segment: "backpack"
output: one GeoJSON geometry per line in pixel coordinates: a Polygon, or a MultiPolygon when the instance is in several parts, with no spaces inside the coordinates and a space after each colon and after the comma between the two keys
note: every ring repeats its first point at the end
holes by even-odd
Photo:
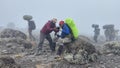
{"type": "Polygon", "coordinates": [[[36,29],[36,25],[35,25],[34,21],[29,21],[29,25],[30,29],[35,30],[36,29]]]}
{"type": "Polygon", "coordinates": [[[66,24],[70,30],[71,36],[71,40],[74,41],[75,41],[75,39],[72,32],[71,28],[66,24]]]}
{"type": "Polygon", "coordinates": [[[73,34],[74,39],[77,39],[79,35],[78,29],[77,28],[72,18],[67,18],[66,17],[65,22],[69,27],[71,30],[72,36],[73,34]]]}

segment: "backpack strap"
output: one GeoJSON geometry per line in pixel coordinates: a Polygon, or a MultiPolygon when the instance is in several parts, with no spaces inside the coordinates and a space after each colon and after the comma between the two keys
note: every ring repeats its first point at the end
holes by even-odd
{"type": "Polygon", "coordinates": [[[71,41],[74,42],[75,40],[75,39],[72,32],[71,28],[66,24],[70,30],[71,36],[71,41]]]}

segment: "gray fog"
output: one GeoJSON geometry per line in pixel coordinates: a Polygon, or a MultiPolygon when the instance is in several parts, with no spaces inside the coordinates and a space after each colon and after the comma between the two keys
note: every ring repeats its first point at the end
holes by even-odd
{"type": "MultiPolygon", "coordinates": [[[[80,32],[80,34],[86,34],[88,35],[93,34],[93,28],[90,26],[93,24],[99,24],[101,29],[102,29],[102,26],[106,24],[115,24],[115,27],[119,29],[120,29],[120,0],[0,0],[0,26],[5,26],[6,24],[10,22],[14,22],[18,28],[25,28],[27,27],[27,23],[24,19],[23,21],[23,15],[27,15],[25,14],[31,15],[33,16],[33,20],[36,22],[37,28],[39,31],[43,25],[49,20],[53,18],[57,18],[59,23],[60,20],[63,20],[68,17],[72,17],[76,23],[77,26],[80,32]]],[[[102,31],[103,33],[103,30],[102,31]]]]}

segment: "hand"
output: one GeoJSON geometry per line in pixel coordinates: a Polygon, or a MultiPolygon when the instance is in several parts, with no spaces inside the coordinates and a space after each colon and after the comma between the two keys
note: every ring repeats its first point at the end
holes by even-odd
{"type": "Polygon", "coordinates": [[[56,27],[54,27],[53,30],[56,30],[56,27]]]}
{"type": "Polygon", "coordinates": [[[59,28],[58,30],[56,27],[52,29],[56,32],[59,32],[59,28]]]}

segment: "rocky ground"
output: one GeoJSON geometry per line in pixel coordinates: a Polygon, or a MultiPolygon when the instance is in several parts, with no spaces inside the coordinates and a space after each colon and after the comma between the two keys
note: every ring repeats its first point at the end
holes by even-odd
{"type": "MultiPolygon", "coordinates": [[[[20,34],[17,36],[22,37],[22,39],[18,38],[15,34],[14,38],[10,38],[13,37],[11,34],[9,39],[7,35],[7,39],[3,32],[2,31],[2,36],[3,36],[6,38],[0,38],[0,58],[1,56],[0,61],[0,68],[120,68],[120,62],[119,58],[120,60],[120,56],[119,54],[114,54],[114,52],[109,52],[104,51],[105,47],[103,46],[108,44],[109,43],[105,44],[105,42],[94,43],[93,41],[86,39],[84,40],[91,42],[95,47],[98,54],[97,59],[96,61],[92,62],[90,62],[82,64],[76,64],[70,63],[67,61],[61,60],[57,60],[55,59],[56,53],[51,53],[50,49],[49,48],[47,40],[44,44],[43,51],[42,55],[36,56],[34,56],[34,53],[36,49],[35,49],[37,45],[38,41],[32,41],[32,43],[25,38],[26,37],[23,33],[19,32],[20,34]],[[28,47],[26,46],[27,44],[28,46],[28,47]]],[[[117,48],[120,44],[117,43],[117,48]]],[[[5,30],[4,33],[6,33],[5,30]]],[[[115,52],[116,53],[116,50],[115,52]]]]}

